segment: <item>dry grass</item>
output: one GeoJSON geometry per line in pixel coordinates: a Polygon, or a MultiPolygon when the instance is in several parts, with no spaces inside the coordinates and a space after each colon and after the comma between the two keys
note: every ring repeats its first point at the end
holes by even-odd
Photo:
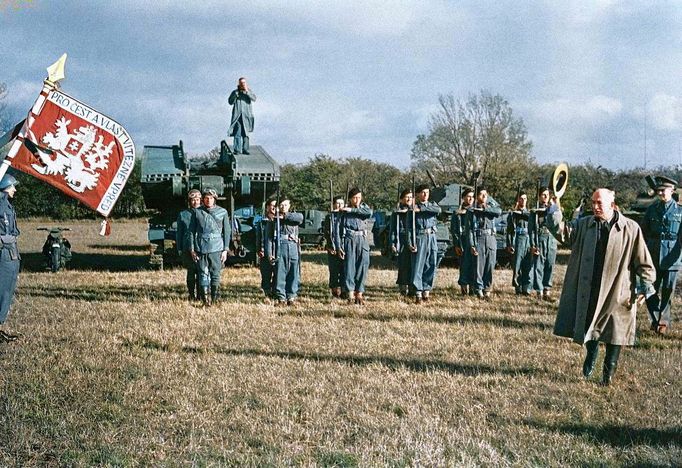
{"type": "MultiPolygon", "coordinates": [[[[440,269],[434,304],[417,307],[398,300],[393,287],[395,272],[374,256],[366,308],[343,305],[327,297],[324,257],[316,253],[305,254],[303,299],[295,308],[277,308],[263,304],[257,292],[258,274],[254,268],[224,270],[225,299],[220,307],[204,309],[185,302],[183,271],[145,272],[145,224],[117,222],[111,239],[97,238],[95,224],[80,225],[71,237],[76,255],[70,269],[54,275],[41,271],[39,251],[45,234],[34,232],[37,223],[23,222],[21,243],[26,267],[20,277],[18,298],[7,325],[24,336],[18,343],[0,346],[0,465],[317,465],[322,466],[403,465],[681,465],[682,457],[681,331],[660,338],[648,331],[644,310],[640,311],[639,346],[625,350],[614,386],[606,389],[582,380],[579,371],[582,349],[550,334],[556,306],[512,295],[509,271],[497,271],[497,295],[491,304],[455,296],[453,269],[440,269]]],[[[559,266],[559,285],[565,269],[559,266]]]]}

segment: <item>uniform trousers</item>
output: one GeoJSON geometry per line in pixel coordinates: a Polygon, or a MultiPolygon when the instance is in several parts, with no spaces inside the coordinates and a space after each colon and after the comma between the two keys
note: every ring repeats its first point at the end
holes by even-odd
{"type": "Polygon", "coordinates": [[[300,285],[299,256],[298,243],[292,240],[282,239],[280,243],[280,248],[279,257],[276,263],[276,295],[278,300],[292,300],[297,297],[300,285]]]}
{"type": "Polygon", "coordinates": [[[356,234],[347,232],[344,238],[344,250],[345,254],[344,265],[344,273],[345,279],[344,292],[359,292],[364,293],[365,289],[365,283],[369,266],[369,245],[363,231],[356,234]]]}
{"type": "Polygon", "coordinates": [[[264,257],[260,259],[259,268],[261,276],[261,288],[265,294],[269,297],[275,297],[276,281],[276,266],[271,263],[269,259],[264,257]]]}
{"type": "Polygon", "coordinates": [[[532,255],[530,252],[530,244],[528,235],[517,234],[514,243],[513,272],[512,283],[517,293],[529,293],[531,289],[531,283],[530,272],[532,265],[532,255]]]}
{"type": "Polygon", "coordinates": [[[418,292],[425,291],[431,291],[434,285],[438,261],[438,251],[436,233],[425,233],[416,236],[417,252],[412,253],[412,279],[411,284],[413,289],[418,292]]]}
{"type": "Polygon", "coordinates": [[[221,279],[221,273],[223,265],[221,259],[221,251],[216,252],[206,253],[199,253],[198,265],[199,273],[200,285],[202,288],[206,288],[210,286],[219,286],[221,279]]]}
{"type": "Polygon", "coordinates": [[[532,289],[540,292],[546,289],[551,289],[554,267],[556,261],[557,247],[557,242],[552,235],[541,235],[537,246],[539,251],[539,255],[534,255],[532,273],[532,289]]]}
{"type": "Polygon", "coordinates": [[[475,288],[477,292],[482,291],[488,291],[492,286],[494,268],[496,263],[497,243],[495,235],[485,234],[476,236],[476,248],[478,255],[472,257],[476,265],[475,278],[475,288]]]}
{"type": "Polygon", "coordinates": [[[189,251],[183,251],[180,255],[181,261],[183,266],[186,270],[186,283],[187,289],[190,294],[196,294],[196,289],[200,284],[198,262],[194,262],[189,251]]]}
{"type": "Polygon", "coordinates": [[[4,323],[8,315],[10,307],[12,303],[17,282],[20,265],[20,261],[15,246],[12,252],[7,248],[0,248],[0,324],[4,323]]]}
{"type": "Polygon", "coordinates": [[[328,253],[329,282],[329,288],[332,289],[338,288],[342,288],[344,284],[344,262],[339,256],[335,254],[333,255],[328,253]]]}

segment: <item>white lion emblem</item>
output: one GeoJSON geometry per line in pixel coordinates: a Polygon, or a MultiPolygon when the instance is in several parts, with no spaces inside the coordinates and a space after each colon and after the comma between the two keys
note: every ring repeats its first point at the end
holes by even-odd
{"type": "Polygon", "coordinates": [[[90,125],[81,127],[71,135],[67,126],[72,122],[62,117],[54,123],[57,128],[56,133],[47,132],[42,138],[42,142],[48,146],[54,152],[51,154],[38,150],[38,156],[43,165],[32,164],[33,169],[44,175],[52,175],[59,174],[63,175],[67,183],[75,192],[82,193],[86,190],[91,190],[97,186],[100,170],[107,168],[110,156],[114,147],[114,141],[104,146],[104,136],[97,137],[97,131],[95,127],[90,125]]]}

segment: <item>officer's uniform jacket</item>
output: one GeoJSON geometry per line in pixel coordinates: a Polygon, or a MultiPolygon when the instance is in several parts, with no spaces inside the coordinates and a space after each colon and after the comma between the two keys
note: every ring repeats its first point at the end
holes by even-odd
{"type": "Polygon", "coordinates": [[[195,215],[192,220],[191,225],[191,239],[190,248],[202,254],[226,251],[228,250],[231,236],[231,228],[230,217],[226,209],[216,205],[209,209],[204,207],[195,210],[195,215]]]}
{"type": "Polygon", "coordinates": [[[450,229],[454,248],[459,248],[463,251],[470,247],[469,240],[469,234],[466,221],[467,211],[466,209],[461,209],[454,212],[451,216],[450,225],[450,229]]]}
{"type": "Polygon", "coordinates": [[[416,236],[429,235],[435,235],[437,231],[437,216],[442,212],[440,207],[436,202],[428,201],[424,203],[416,202],[416,205],[420,211],[410,211],[407,216],[408,222],[407,230],[408,234],[408,242],[411,247],[413,247],[412,243],[413,239],[412,232],[412,220],[411,216],[415,216],[414,222],[414,226],[416,230],[416,236]]]}
{"type": "Polygon", "coordinates": [[[195,209],[189,208],[181,211],[178,215],[176,223],[176,247],[178,254],[182,254],[182,252],[186,252],[191,250],[189,244],[191,240],[191,237],[189,233],[190,227],[195,209]]]}
{"type": "Polygon", "coordinates": [[[347,212],[343,212],[340,223],[340,227],[337,239],[336,238],[337,245],[344,245],[342,239],[349,237],[361,236],[366,240],[368,228],[367,221],[373,215],[373,211],[366,203],[361,203],[358,208],[351,208],[351,210],[347,212]]]}
{"type": "Polygon", "coordinates": [[[474,209],[474,207],[468,209],[467,218],[467,227],[470,245],[477,248],[484,248],[496,251],[497,247],[495,224],[495,219],[501,215],[501,209],[499,205],[492,197],[489,196],[485,208],[481,208],[474,209]]]}
{"type": "Polygon", "coordinates": [[[682,222],[682,207],[672,198],[668,203],[658,200],[646,209],[642,226],[647,246],[651,254],[657,270],[671,270],[676,271],[681,269],[682,265],[681,257],[682,253],[680,234],[682,222]]]}
{"type": "Polygon", "coordinates": [[[510,212],[507,218],[507,222],[506,243],[507,247],[511,247],[516,248],[516,242],[528,237],[529,233],[529,210],[525,208],[519,212],[514,211],[510,212]]]}
{"type": "Polygon", "coordinates": [[[280,221],[280,228],[278,237],[280,244],[286,242],[290,242],[299,243],[299,227],[304,221],[304,217],[302,213],[292,212],[287,212],[280,221]]]}
{"type": "Polygon", "coordinates": [[[9,201],[9,197],[7,193],[3,191],[0,194],[0,239],[2,249],[0,253],[0,261],[14,261],[20,259],[17,243],[17,238],[20,233],[16,221],[16,214],[14,208],[9,201]]]}
{"type": "MultiPolygon", "coordinates": [[[[392,213],[390,220],[389,233],[389,247],[395,248],[396,252],[399,252],[408,246],[408,232],[407,227],[408,211],[402,212],[396,211],[392,213]]],[[[398,204],[397,210],[409,210],[409,205],[398,204]]]]}
{"type": "Polygon", "coordinates": [[[323,224],[323,229],[327,248],[337,252],[342,249],[342,245],[337,243],[340,238],[339,233],[342,216],[341,212],[336,211],[328,214],[325,218],[323,224]]]}

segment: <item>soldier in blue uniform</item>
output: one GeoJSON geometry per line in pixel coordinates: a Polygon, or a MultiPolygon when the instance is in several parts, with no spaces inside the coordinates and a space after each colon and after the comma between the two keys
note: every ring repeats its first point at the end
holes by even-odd
{"type": "Polygon", "coordinates": [[[428,185],[423,184],[416,187],[416,197],[413,211],[408,214],[408,241],[412,256],[411,270],[412,268],[411,287],[415,294],[415,300],[416,304],[429,301],[435,278],[438,262],[438,250],[436,232],[437,217],[441,210],[437,203],[429,201],[430,190],[428,185]],[[416,233],[412,234],[412,220],[410,216],[414,216],[414,226],[416,233]]]}
{"type": "Polygon", "coordinates": [[[192,258],[198,265],[200,276],[201,295],[204,305],[210,305],[218,301],[220,294],[220,288],[221,272],[228,255],[229,244],[231,236],[231,226],[229,213],[223,208],[216,205],[217,192],[212,188],[205,188],[202,193],[203,206],[195,210],[195,215],[191,222],[190,231],[192,240],[190,244],[192,258]]]}
{"type": "Polygon", "coordinates": [[[413,203],[413,195],[411,189],[405,189],[400,194],[400,200],[396,209],[392,214],[390,219],[389,234],[389,241],[392,254],[397,257],[398,273],[396,283],[402,296],[406,296],[409,292],[409,287],[411,283],[411,274],[412,252],[408,245],[407,214],[413,203]]]}
{"type": "Polygon", "coordinates": [[[680,240],[682,219],[682,207],[671,197],[677,183],[672,179],[662,176],[658,176],[654,179],[656,183],[656,191],[659,199],[647,208],[642,225],[645,239],[656,269],[656,279],[654,285],[656,293],[647,299],[647,307],[649,311],[651,322],[651,328],[658,333],[666,333],[671,321],[671,302],[675,289],[677,275],[682,265],[682,238],[680,240]]]}
{"type": "Polygon", "coordinates": [[[552,301],[551,293],[553,273],[556,259],[557,249],[557,241],[552,235],[547,225],[548,221],[546,212],[552,205],[550,201],[550,193],[549,188],[544,187],[539,190],[538,199],[538,207],[530,213],[528,229],[531,253],[533,255],[531,273],[531,281],[533,290],[537,292],[538,297],[548,301],[552,301]]]}
{"type": "Polygon", "coordinates": [[[342,245],[337,243],[337,239],[341,239],[338,234],[342,217],[340,212],[345,206],[345,201],[343,196],[336,196],[333,201],[333,211],[326,216],[324,222],[324,227],[323,227],[327,249],[327,255],[329,274],[329,286],[332,296],[338,298],[342,298],[342,290],[344,282],[344,263],[339,255],[342,250],[342,245]]]}
{"type": "Polygon", "coordinates": [[[532,264],[532,255],[530,252],[530,243],[528,234],[529,212],[527,205],[527,195],[524,193],[520,193],[513,211],[509,213],[507,220],[506,250],[513,255],[512,264],[513,269],[512,284],[514,286],[516,294],[530,295],[531,286],[530,271],[532,264]]]}
{"type": "Polygon", "coordinates": [[[198,189],[193,189],[188,192],[188,208],[179,212],[176,224],[176,246],[179,258],[187,271],[186,276],[186,285],[188,290],[190,302],[196,300],[198,296],[199,280],[199,274],[196,262],[192,259],[191,252],[189,245],[191,238],[188,234],[192,218],[196,209],[200,207],[201,201],[201,193],[198,189]]]}
{"type": "Polygon", "coordinates": [[[0,341],[7,342],[15,341],[19,336],[10,333],[3,329],[3,325],[7,318],[14,296],[20,265],[20,257],[17,244],[18,230],[15,211],[9,200],[15,196],[18,181],[11,175],[6,173],[0,181],[0,282],[0,341]]]}
{"type": "Polygon", "coordinates": [[[464,296],[475,293],[475,272],[468,230],[467,229],[466,218],[467,210],[473,206],[474,196],[474,189],[466,188],[462,191],[461,204],[458,210],[452,214],[450,228],[455,254],[459,259],[459,276],[458,283],[464,296]]]}
{"type": "Polygon", "coordinates": [[[348,295],[348,302],[364,306],[365,301],[364,296],[366,279],[369,266],[369,245],[367,239],[368,226],[366,221],[371,218],[373,211],[369,206],[362,201],[362,192],[357,188],[352,188],[348,194],[349,206],[344,207],[339,232],[338,245],[342,245],[341,257],[344,261],[344,269],[345,283],[343,287],[343,292],[348,295]]]}
{"type": "Polygon", "coordinates": [[[495,229],[495,219],[501,215],[501,209],[499,205],[493,198],[488,196],[486,188],[481,186],[477,188],[476,201],[473,208],[469,210],[467,223],[469,232],[469,239],[473,260],[476,267],[475,274],[475,295],[482,299],[489,300],[493,281],[493,273],[496,262],[497,243],[495,229]]]}
{"type": "Polygon", "coordinates": [[[275,291],[278,305],[294,305],[300,288],[300,246],[298,233],[299,227],[304,221],[303,213],[290,212],[291,201],[283,196],[280,200],[279,213],[279,231],[277,235],[278,249],[276,261],[276,284],[275,291]]]}
{"type": "Polygon", "coordinates": [[[275,299],[276,297],[275,289],[276,285],[275,252],[273,241],[274,239],[276,209],[276,197],[271,197],[266,200],[264,216],[256,223],[256,236],[257,254],[259,261],[259,268],[261,276],[261,289],[265,296],[266,300],[275,299]]]}

